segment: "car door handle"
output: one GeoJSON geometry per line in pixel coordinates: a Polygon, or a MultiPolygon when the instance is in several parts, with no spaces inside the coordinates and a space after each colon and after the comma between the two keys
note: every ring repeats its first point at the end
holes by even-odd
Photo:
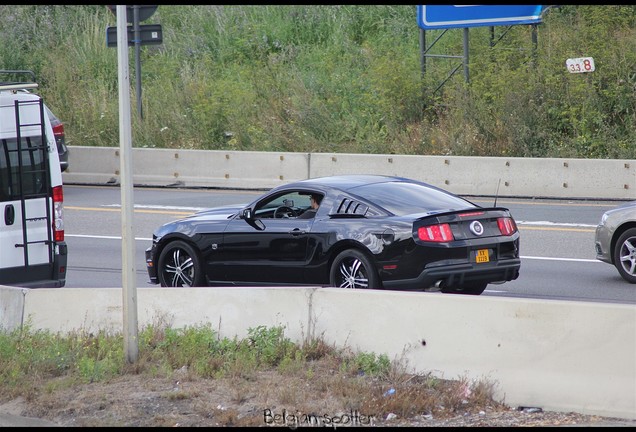
{"type": "Polygon", "coordinates": [[[293,236],[299,236],[307,234],[305,233],[307,232],[298,228],[296,228],[292,230],[288,233],[291,234],[293,236]]]}
{"type": "Polygon", "coordinates": [[[6,226],[13,225],[15,218],[15,210],[13,205],[10,204],[5,207],[4,218],[6,226]]]}

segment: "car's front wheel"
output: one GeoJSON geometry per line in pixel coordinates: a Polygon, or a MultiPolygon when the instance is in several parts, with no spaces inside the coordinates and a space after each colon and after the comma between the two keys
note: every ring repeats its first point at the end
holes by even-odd
{"type": "Polygon", "coordinates": [[[379,278],[369,258],[363,253],[357,250],[349,249],[338,254],[334,260],[330,272],[330,282],[331,286],[342,288],[360,289],[373,288],[380,288],[379,278]]]}
{"type": "Polygon", "coordinates": [[[620,275],[627,281],[631,283],[636,283],[636,228],[630,228],[623,233],[619,238],[614,249],[614,263],[620,275]]]}
{"type": "Polygon", "coordinates": [[[180,240],[176,240],[165,246],[160,255],[158,262],[158,275],[161,286],[168,287],[191,287],[204,285],[204,276],[200,258],[196,250],[189,244],[180,240]]]}

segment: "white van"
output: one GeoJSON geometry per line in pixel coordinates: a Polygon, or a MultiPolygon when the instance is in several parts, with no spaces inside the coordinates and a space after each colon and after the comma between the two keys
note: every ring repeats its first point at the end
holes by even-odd
{"type": "Polygon", "coordinates": [[[41,97],[26,90],[38,87],[35,82],[6,82],[0,82],[0,285],[34,288],[43,287],[62,287],[66,284],[67,246],[64,238],[63,191],[61,168],[54,134],[41,97]]]}

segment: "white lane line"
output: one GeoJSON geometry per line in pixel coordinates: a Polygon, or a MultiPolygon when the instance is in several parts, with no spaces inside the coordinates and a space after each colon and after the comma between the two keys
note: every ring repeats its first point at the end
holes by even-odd
{"type": "MultiPolygon", "coordinates": [[[[65,233],[65,237],[87,238],[99,239],[120,240],[123,238],[120,236],[108,236],[88,235],[66,234],[65,233]]],[[[152,238],[135,238],[136,241],[152,241],[152,238]]]]}
{"type": "Polygon", "coordinates": [[[597,225],[584,224],[570,223],[559,223],[547,221],[516,221],[517,225],[538,226],[548,226],[571,227],[577,227],[592,228],[596,228],[597,225]]]}
{"type": "MultiPolygon", "coordinates": [[[[566,223],[562,223],[547,221],[522,221],[516,220],[517,225],[536,226],[574,227],[594,228],[598,225],[592,224],[566,223]]],[[[134,205],[135,209],[167,210],[174,211],[190,211],[195,212],[209,209],[206,207],[192,207],[174,206],[152,205],[134,205]]],[[[102,205],[101,207],[121,208],[121,204],[109,204],[107,205],[102,205]]]]}
{"type": "MultiPolygon", "coordinates": [[[[596,224],[563,223],[547,221],[522,221],[516,220],[517,225],[534,226],[543,226],[566,227],[596,228],[596,224]]],[[[174,211],[190,211],[195,212],[209,209],[205,207],[192,207],[174,206],[152,205],[134,205],[135,209],[167,210],[174,211]]],[[[109,204],[107,205],[102,205],[102,207],[121,208],[121,204],[109,204]]]]}
{"type": "MultiPolygon", "coordinates": [[[[173,206],[151,205],[134,205],[134,209],[141,209],[164,210],[190,211],[196,212],[197,211],[205,210],[208,208],[198,207],[193,207],[173,206]]],[[[121,208],[121,204],[111,204],[107,205],[103,205],[100,207],[106,207],[121,208]]]]}
{"type": "Polygon", "coordinates": [[[601,263],[601,261],[594,259],[584,259],[568,258],[546,257],[523,256],[522,256],[519,258],[523,259],[540,260],[564,261],[579,262],[596,262],[601,263]]]}
{"type": "MultiPolygon", "coordinates": [[[[601,263],[601,261],[594,259],[583,259],[569,258],[547,257],[525,256],[521,256],[520,259],[540,260],[559,261],[582,262],[594,262],[601,263]]],[[[85,238],[104,239],[117,240],[121,240],[121,236],[108,236],[88,235],[66,234],[64,235],[67,237],[85,238]]],[[[135,238],[136,241],[152,241],[152,238],[135,238]]]]}

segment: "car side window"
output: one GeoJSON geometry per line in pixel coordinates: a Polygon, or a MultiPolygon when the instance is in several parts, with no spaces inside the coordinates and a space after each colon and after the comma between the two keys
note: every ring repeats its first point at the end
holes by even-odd
{"type": "Polygon", "coordinates": [[[272,196],[271,196],[256,204],[254,213],[256,218],[281,218],[283,213],[288,214],[292,211],[287,209],[294,209],[296,206],[298,201],[297,196],[297,192],[285,192],[272,196]]]}
{"type": "Polygon", "coordinates": [[[255,217],[260,219],[273,218],[295,218],[312,208],[310,196],[312,192],[306,191],[287,191],[267,198],[256,204],[254,211],[255,217]]]}
{"type": "Polygon", "coordinates": [[[309,206],[303,208],[297,218],[304,219],[310,219],[315,217],[320,206],[323,198],[323,194],[319,193],[311,193],[309,196],[309,206]]]}

